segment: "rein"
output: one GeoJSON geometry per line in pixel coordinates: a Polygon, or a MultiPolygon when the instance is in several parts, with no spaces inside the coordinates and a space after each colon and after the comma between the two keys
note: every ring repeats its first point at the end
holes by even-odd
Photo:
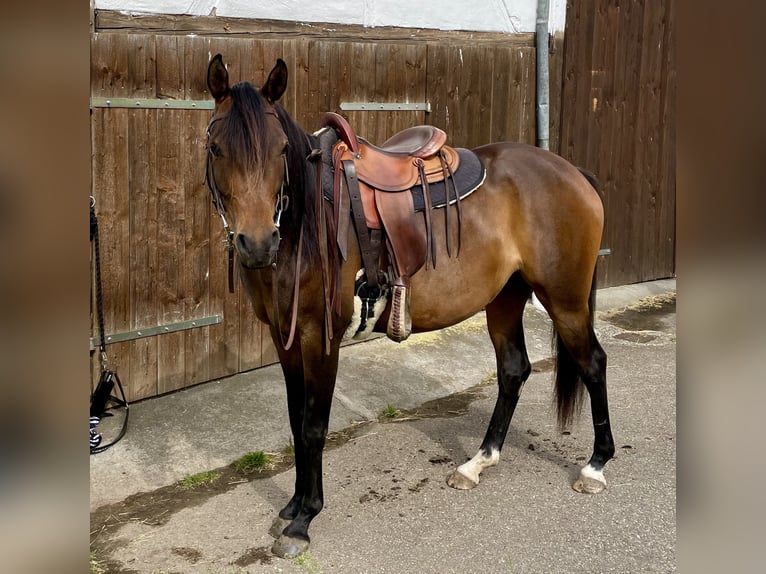
{"type": "MultiPolygon", "coordinates": [[[[293,344],[296,330],[300,283],[300,275],[302,259],[303,233],[303,226],[301,222],[300,228],[296,260],[290,326],[286,340],[280,326],[278,274],[276,261],[271,264],[272,272],[272,293],[275,328],[279,333],[280,341],[284,350],[289,350],[293,344]]],[[[228,256],[228,285],[230,293],[234,293],[234,234],[226,218],[226,212],[221,193],[216,181],[212,163],[214,155],[212,148],[207,144],[207,151],[205,171],[205,182],[211,194],[213,204],[223,224],[225,235],[224,243],[228,256]]],[[[290,186],[288,165],[286,155],[282,154],[284,165],[284,176],[276,200],[274,219],[274,224],[277,229],[277,254],[281,240],[280,225],[283,212],[289,207],[290,199],[285,193],[285,186],[290,186]]],[[[207,127],[206,134],[209,141],[211,127],[215,122],[225,118],[225,113],[212,118],[207,127]]],[[[264,112],[280,119],[275,109],[271,107],[264,112]]]]}

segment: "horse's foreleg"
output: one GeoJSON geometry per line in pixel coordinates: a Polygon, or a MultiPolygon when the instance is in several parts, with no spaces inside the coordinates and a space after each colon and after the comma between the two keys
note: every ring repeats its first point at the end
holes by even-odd
{"type": "Polygon", "coordinates": [[[496,352],[498,387],[498,398],[486,434],[478,453],[473,458],[456,469],[447,479],[448,486],[459,489],[471,489],[479,484],[479,475],[486,467],[497,465],[504,441],[524,384],[532,370],[526,350],[522,322],[522,316],[529,289],[518,276],[514,276],[504,289],[486,309],[489,332],[496,352]]]}
{"type": "MultiPolygon", "coordinates": [[[[308,530],[311,522],[323,507],[322,456],[327,432],[338,363],[339,341],[333,340],[330,356],[325,356],[321,344],[302,345],[304,381],[304,402],[300,442],[302,446],[302,467],[300,471],[300,477],[296,477],[296,494],[290,504],[284,510],[286,519],[291,514],[292,518],[273,545],[272,550],[277,555],[288,558],[294,557],[308,549],[310,541],[308,530]],[[303,494],[298,499],[298,493],[303,494]]],[[[299,440],[296,435],[296,447],[299,440]]]]}
{"type": "MultiPolygon", "coordinates": [[[[290,352],[281,351],[280,356],[280,362],[285,379],[289,419],[293,441],[296,477],[293,495],[285,507],[281,509],[270,530],[270,534],[275,538],[279,537],[284,529],[295,517],[298,513],[303,496],[304,475],[306,466],[305,461],[305,449],[302,437],[305,398],[303,366],[299,352],[294,351],[290,352]]],[[[281,350],[279,342],[275,337],[275,346],[281,350]]]]}

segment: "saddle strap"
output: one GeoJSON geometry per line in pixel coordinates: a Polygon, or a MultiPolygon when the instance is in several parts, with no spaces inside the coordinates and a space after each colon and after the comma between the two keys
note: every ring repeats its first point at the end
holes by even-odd
{"type": "MultiPolygon", "coordinates": [[[[321,175],[322,165],[319,161],[316,166],[316,212],[319,240],[319,249],[321,265],[324,305],[324,324],[326,347],[326,355],[330,354],[331,349],[329,344],[333,337],[332,332],[332,301],[334,292],[333,285],[339,276],[339,273],[333,273],[331,277],[330,258],[328,244],[328,238],[327,219],[321,186],[321,175]]],[[[336,266],[332,266],[334,272],[336,266]]]]}
{"type": "Polygon", "coordinates": [[[451,258],[451,252],[452,248],[451,235],[450,204],[450,196],[449,179],[443,152],[439,151],[439,158],[444,178],[444,182],[446,198],[446,203],[444,208],[445,214],[446,249],[449,257],[451,258]]]}
{"type": "MultiPolygon", "coordinates": [[[[461,248],[462,218],[461,195],[456,183],[453,170],[449,162],[444,158],[440,156],[440,160],[442,163],[442,168],[446,170],[449,175],[449,177],[445,179],[445,189],[447,200],[445,210],[449,213],[449,181],[451,181],[455,192],[455,203],[457,212],[458,226],[458,244],[456,256],[458,258],[461,248]]],[[[448,246],[450,241],[450,235],[448,231],[447,235],[448,239],[448,246]]]]}
{"type": "Polygon", "coordinates": [[[360,193],[359,183],[357,177],[356,168],[353,160],[342,160],[343,169],[349,194],[351,209],[353,216],[361,253],[362,261],[364,267],[368,285],[375,288],[378,284],[377,263],[378,254],[374,249],[368,230],[360,193]]]}
{"type": "Polygon", "coordinates": [[[431,221],[431,212],[432,206],[429,183],[426,177],[424,163],[420,158],[415,161],[420,174],[421,183],[423,191],[425,206],[424,212],[425,216],[426,248],[426,269],[430,258],[434,270],[436,267],[436,255],[435,246],[433,241],[433,237],[431,221]]]}
{"type": "Polygon", "coordinates": [[[337,230],[337,242],[341,257],[346,261],[347,257],[348,229],[349,224],[348,209],[348,205],[345,205],[345,195],[342,189],[342,185],[341,170],[336,166],[340,166],[340,158],[345,151],[339,146],[334,149],[333,165],[334,166],[333,181],[333,198],[335,209],[335,226],[337,230]]]}

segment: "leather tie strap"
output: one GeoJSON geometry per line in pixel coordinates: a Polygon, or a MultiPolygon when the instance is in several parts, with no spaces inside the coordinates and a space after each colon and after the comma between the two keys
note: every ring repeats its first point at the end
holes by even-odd
{"type": "Polygon", "coordinates": [[[424,162],[420,159],[416,159],[416,164],[419,170],[424,199],[425,207],[424,212],[425,216],[426,238],[427,243],[426,252],[426,267],[429,260],[429,255],[434,269],[436,268],[436,256],[435,245],[433,241],[433,236],[431,222],[431,212],[432,206],[429,183],[425,174],[424,162]]]}
{"type": "Polygon", "coordinates": [[[343,169],[345,174],[346,182],[349,193],[351,207],[358,237],[362,260],[365,271],[367,282],[370,287],[376,287],[378,284],[376,255],[372,246],[365,218],[355,166],[353,160],[342,160],[343,169]]]}
{"type": "Polygon", "coordinates": [[[444,153],[445,152],[441,151],[438,153],[444,179],[445,192],[446,196],[445,211],[445,221],[446,245],[448,257],[451,257],[452,245],[450,211],[450,193],[449,180],[444,153]]]}
{"type": "Polygon", "coordinates": [[[456,257],[458,257],[460,252],[461,246],[462,220],[462,213],[460,192],[457,188],[452,168],[448,162],[445,162],[449,176],[449,180],[444,180],[446,188],[448,181],[451,180],[455,193],[458,221],[458,244],[456,257]]]}

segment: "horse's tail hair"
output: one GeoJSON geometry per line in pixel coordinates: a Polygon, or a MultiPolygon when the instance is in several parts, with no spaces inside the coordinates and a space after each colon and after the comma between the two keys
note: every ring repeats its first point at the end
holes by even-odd
{"type": "MultiPolygon", "coordinates": [[[[585,392],[585,387],[582,381],[579,367],[566,347],[561,337],[554,327],[552,338],[552,343],[554,358],[555,382],[555,399],[557,410],[557,417],[559,428],[563,430],[568,428],[572,422],[581,413],[585,392]]],[[[588,327],[592,338],[597,284],[597,269],[594,269],[588,303],[588,327]]]]}
{"type": "Polygon", "coordinates": [[[603,192],[599,181],[594,173],[590,171],[583,168],[577,168],[595,190],[598,194],[603,201],[603,192]]]}

